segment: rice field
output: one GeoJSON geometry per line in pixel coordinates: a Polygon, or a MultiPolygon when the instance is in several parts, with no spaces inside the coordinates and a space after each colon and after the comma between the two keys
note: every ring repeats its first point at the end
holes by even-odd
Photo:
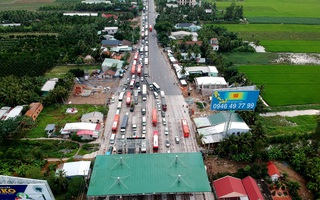
{"type": "Polygon", "coordinates": [[[246,66],[240,66],[239,68],[240,72],[243,72],[248,78],[252,82],[257,85],[263,85],[264,89],[262,92],[262,96],[265,101],[271,106],[301,105],[308,104],[320,104],[320,96],[317,91],[320,91],[320,66],[313,66],[307,65],[303,66],[299,65],[248,65],[246,66]]]}
{"type": "MultiPolygon", "coordinates": [[[[257,0],[247,0],[243,1],[236,1],[236,5],[243,5],[244,9],[244,17],[263,17],[267,16],[272,17],[300,17],[315,18],[319,18],[320,5],[318,0],[284,0],[280,1],[276,0],[263,0],[265,1],[257,0]]],[[[219,9],[223,9],[231,4],[232,1],[225,1],[205,0],[208,2],[215,2],[219,9]]]]}
{"type": "Polygon", "coordinates": [[[59,4],[54,1],[56,0],[1,0],[0,3],[0,11],[15,10],[36,10],[39,8],[43,6],[53,5],[57,5],[59,4]]]}
{"type": "Polygon", "coordinates": [[[261,45],[265,47],[267,52],[285,52],[308,53],[320,53],[320,28],[318,25],[286,24],[225,24],[221,25],[229,30],[227,31],[237,32],[240,38],[247,41],[252,41],[259,40],[261,45]]]}

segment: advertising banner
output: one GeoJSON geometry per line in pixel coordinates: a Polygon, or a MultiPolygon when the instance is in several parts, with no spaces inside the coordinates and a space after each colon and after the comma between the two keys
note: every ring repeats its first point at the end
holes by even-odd
{"type": "Polygon", "coordinates": [[[29,199],[36,200],[54,200],[54,197],[51,197],[45,185],[46,184],[28,184],[24,185],[0,185],[0,199],[3,200],[31,200],[29,199]]]}
{"type": "Polygon", "coordinates": [[[212,110],[254,110],[259,96],[259,90],[253,90],[241,91],[234,90],[230,91],[214,91],[212,96],[211,109],[212,110]]]}

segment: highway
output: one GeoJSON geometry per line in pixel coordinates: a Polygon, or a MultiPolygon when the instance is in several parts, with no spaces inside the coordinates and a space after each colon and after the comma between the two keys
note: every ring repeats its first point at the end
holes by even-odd
{"type": "MultiPolygon", "coordinates": [[[[134,107],[133,113],[126,104],[126,98],[122,99],[122,104],[120,112],[120,121],[114,144],[110,144],[111,133],[111,128],[113,124],[113,120],[118,108],[119,96],[120,92],[126,92],[138,89],[136,86],[132,89],[124,85],[133,77],[130,70],[133,63],[133,59],[130,63],[129,68],[120,82],[118,90],[115,94],[115,100],[109,107],[109,112],[105,124],[105,128],[99,153],[104,155],[110,146],[114,147],[114,153],[120,153],[119,149],[123,148],[122,153],[128,153],[128,146],[134,146],[135,153],[139,153],[140,148],[140,144],[142,140],[142,119],[143,115],[141,109],[145,103],[146,109],[145,115],[147,119],[146,128],[147,153],[153,153],[153,132],[158,130],[159,138],[159,146],[158,153],[191,152],[195,152],[199,151],[196,140],[195,133],[195,129],[189,115],[187,106],[174,73],[167,59],[158,44],[155,30],[150,31],[146,29],[149,34],[148,39],[148,44],[140,42],[137,47],[139,50],[141,46],[148,45],[149,53],[148,51],[149,64],[144,66],[147,69],[151,82],[155,82],[160,86],[160,90],[164,91],[167,105],[167,111],[165,112],[166,126],[162,122],[161,110],[158,110],[157,100],[153,94],[154,91],[148,90],[147,100],[144,102],[140,93],[138,96],[138,103],[134,107]],[[120,125],[123,118],[126,114],[130,115],[124,138],[120,133],[120,125]],[[186,119],[190,130],[190,137],[184,138],[181,122],[181,119],[186,119]],[[133,115],[137,120],[137,124],[136,137],[141,139],[126,139],[133,137],[132,122],[133,115]],[[157,109],[157,123],[155,127],[152,124],[152,110],[157,109]],[[165,140],[169,140],[171,146],[167,147],[165,144],[165,140]],[[168,127],[169,134],[165,136],[165,127],[168,127]],[[175,141],[175,137],[179,137],[179,145],[175,141]]],[[[205,199],[210,200],[214,199],[213,193],[201,193],[191,195],[187,194],[181,195],[173,195],[143,196],[142,199],[166,199],[203,200],[205,199]]],[[[148,22],[143,23],[141,29],[150,25],[154,28],[156,14],[153,1],[149,1],[149,13],[147,9],[145,14],[149,14],[148,18],[148,22]]],[[[145,80],[139,84],[142,89],[142,84],[147,84],[145,80]]],[[[139,56],[146,56],[145,52],[139,56]]],[[[158,98],[159,105],[161,106],[161,102],[158,98]]],[[[145,17],[141,17],[142,22],[145,17]]]]}

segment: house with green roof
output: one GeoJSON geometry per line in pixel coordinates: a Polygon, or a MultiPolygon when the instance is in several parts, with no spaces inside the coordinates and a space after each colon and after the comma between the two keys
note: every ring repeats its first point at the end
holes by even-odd
{"type": "Polygon", "coordinates": [[[119,60],[115,59],[105,58],[103,63],[102,64],[102,71],[106,71],[110,69],[111,68],[115,67],[118,71],[119,70],[122,68],[123,64],[124,61],[119,60]]]}
{"type": "Polygon", "coordinates": [[[211,188],[209,182],[206,172],[201,153],[197,152],[192,153],[167,153],[145,154],[125,154],[103,155],[98,155],[95,161],[87,195],[90,198],[94,198],[112,196],[150,195],[157,194],[167,194],[211,192],[211,188]]]}

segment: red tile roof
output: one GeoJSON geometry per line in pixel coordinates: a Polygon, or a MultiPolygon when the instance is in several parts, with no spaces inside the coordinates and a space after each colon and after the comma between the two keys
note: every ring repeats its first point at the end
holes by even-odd
{"type": "Polygon", "coordinates": [[[291,200],[293,199],[289,196],[272,196],[272,199],[275,200],[291,200]]]}
{"type": "Polygon", "coordinates": [[[251,176],[247,176],[246,178],[242,179],[242,182],[245,189],[250,200],[264,200],[263,196],[256,182],[251,176]]]}
{"type": "Polygon", "coordinates": [[[221,178],[213,182],[216,193],[219,199],[222,198],[243,197],[246,197],[247,195],[247,194],[243,186],[241,179],[229,176],[227,176],[222,178],[221,178]]]}
{"type": "Polygon", "coordinates": [[[267,166],[268,170],[269,177],[270,176],[272,176],[276,174],[279,176],[280,176],[280,174],[278,168],[274,165],[272,161],[269,161],[267,166]]]}
{"type": "Polygon", "coordinates": [[[108,14],[102,13],[102,15],[101,16],[108,19],[108,18],[112,18],[113,16],[114,19],[118,19],[118,16],[113,14],[108,14]]]}

